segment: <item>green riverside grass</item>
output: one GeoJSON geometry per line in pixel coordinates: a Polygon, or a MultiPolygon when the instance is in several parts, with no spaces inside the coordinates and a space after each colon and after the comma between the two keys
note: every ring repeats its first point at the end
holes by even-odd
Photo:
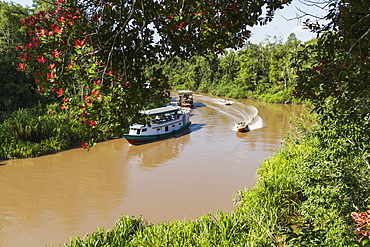
{"type": "Polygon", "coordinates": [[[369,185],[366,181],[369,176],[369,169],[360,162],[364,154],[353,148],[343,147],[343,140],[338,140],[334,127],[329,137],[322,130],[322,126],[313,122],[314,117],[310,115],[302,120],[296,121],[280,150],[262,163],[257,172],[257,182],[254,188],[236,192],[233,201],[235,208],[233,212],[224,212],[220,211],[188,221],[174,221],[152,224],[139,217],[132,217],[124,215],[117,221],[115,227],[109,230],[99,229],[95,232],[84,237],[70,238],[70,242],[63,245],[72,247],[83,246],[240,246],[253,247],[276,246],[280,247],[293,246],[359,246],[354,233],[354,225],[350,215],[353,205],[363,208],[367,203],[369,185]],[[335,163],[329,162],[328,158],[335,154],[335,163]],[[346,162],[347,166],[342,163],[346,162]],[[357,168],[356,172],[353,167],[357,168]]]}
{"type": "Polygon", "coordinates": [[[77,121],[73,113],[65,112],[60,109],[58,104],[54,104],[46,107],[40,105],[33,108],[25,109],[21,109],[15,112],[0,124],[0,160],[35,157],[60,151],[79,145],[83,141],[94,137],[90,130],[77,121]]]}

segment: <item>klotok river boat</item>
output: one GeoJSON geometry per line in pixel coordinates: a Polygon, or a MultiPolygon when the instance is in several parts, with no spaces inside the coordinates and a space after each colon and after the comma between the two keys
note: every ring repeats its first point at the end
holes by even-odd
{"type": "Polygon", "coordinates": [[[193,95],[193,91],[189,90],[179,90],[178,92],[179,98],[178,105],[183,107],[194,108],[194,102],[193,95]]]}
{"type": "Polygon", "coordinates": [[[190,109],[177,106],[171,106],[162,107],[149,110],[142,112],[146,114],[151,117],[147,125],[139,124],[135,124],[130,127],[129,133],[123,135],[129,143],[134,144],[141,144],[154,141],[168,137],[185,129],[191,124],[190,117],[190,109]]]}

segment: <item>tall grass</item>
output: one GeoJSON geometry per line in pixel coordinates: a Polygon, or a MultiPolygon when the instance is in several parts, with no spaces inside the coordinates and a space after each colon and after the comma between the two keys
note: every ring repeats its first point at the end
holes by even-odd
{"type": "Polygon", "coordinates": [[[0,124],[0,160],[34,157],[55,152],[66,149],[72,146],[77,145],[82,141],[95,136],[80,123],[78,122],[73,113],[62,111],[58,105],[50,105],[46,108],[40,105],[27,109],[21,109],[15,112],[0,124]]]}

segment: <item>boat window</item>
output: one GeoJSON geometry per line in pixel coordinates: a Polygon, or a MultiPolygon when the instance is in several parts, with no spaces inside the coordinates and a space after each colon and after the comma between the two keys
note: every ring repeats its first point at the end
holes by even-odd
{"type": "Polygon", "coordinates": [[[168,126],[165,126],[165,131],[168,131],[168,126]]]}
{"type": "Polygon", "coordinates": [[[137,129],[136,134],[139,135],[140,133],[140,129],[137,129]]]}
{"type": "Polygon", "coordinates": [[[162,129],[158,128],[157,131],[160,131],[162,129]]]}
{"type": "Polygon", "coordinates": [[[175,127],[175,125],[172,126],[175,127]]]}
{"type": "Polygon", "coordinates": [[[181,123],[178,124],[181,125],[181,123]]]}
{"type": "Polygon", "coordinates": [[[141,130],[143,131],[141,132],[146,132],[148,130],[145,128],[141,130]]]}

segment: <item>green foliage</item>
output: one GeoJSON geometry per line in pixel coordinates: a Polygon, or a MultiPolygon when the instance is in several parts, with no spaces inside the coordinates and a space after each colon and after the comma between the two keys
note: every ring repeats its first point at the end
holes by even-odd
{"type": "Polygon", "coordinates": [[[178,221],[166,222],[159,224],[149,224],[144,222],[141,218],[137,218],[122,216],[116,223],[114,229],[108,230],[100,229],[83,239],[77,238],[71,240],[70,244],[66,245],[71,247],[86,246],[195,246],[248,246],[246,240],[246,234],[249,233],[243,218],[245,215],[238,213],[224,213],[220,211],[216,214],[203,216],[194,221],[186,222],[178,221]]]}
{"type": "Polygon", "coordinates": [[[302,205],[302,211],[307,218],[312,220],[315,224],[320,223],[321,227],[329,227],[326,231],[326,241],[329,245],[346,246],[356,246],[353,242],[353,232],[354,223],[350,217],[350,213],[355,210],[365,210],[369,199],[369,166],[370,148],[369,144],[370,128],[369,122],[370,114],[370,89],[368,81],[369,75],[369,50],[368,45],[370,37],[368,20],[370,11],[368,1],[361,1],[344,0],[332,2],[329,6],[329,12],[326,17],[328,24],[320,26],[313,22],[306,23],[313,30],[322,33],[316,42],[308,43],[298,54],[296,62],[299,68],[296,95],[301,98],[312,101],[313,110],[321,115],[320,120],[321,130],[315,134],[319,140],[316,153],[305,162],[301,172],[305,175],[302,180],[308,200],[302,205]]]}
{"type": "Polygon", "coordinates": [[[270,102],[292,102],[298,100],[293,100],[292,93],[292,89],[295,85],[295,69],[291,67],[290,58],[301,43],[292,33],[285,44],[279,43],[274,43],[267,41],[258,45],[249,43],[245,44],[243,48],[237,52],[230,51],[223,56],[218,56],[213,55],[192,57],[190,60],[181,60],[178,58],[167,62],[165,70],[169,77],[170,85],[177,89],[186,89],[235,98],[252,98],[270,102]]]}
{"type": "Polygon", "coordinates": [[[370,25],[368,20],[370,12],[368,1],[350,1],[337,1],[329,5],[330,10],[326,18],[329,23],[322,27],[318,26],[313,23],[309,23],[309,27],[314,30],[321,32],[322,34],[314,43],[310,43],[297,54],[296,62],[299,72],[298,82],[296,90],[296,95],[301,98],[308,99],[314,103],[316,112],[327,113],[330,118],[346,121],[360,121],[369,129],[369,122],[365,120],[369,117],[370,101],[369,102],[370,93],[369,81],[370,61],[368,44],[370,40],[370,35],[369,31],[370,25]],[[303,61],[309,61],[312,63],[307,63],[303,61]]]}
{"type": "MultiPolygon", "coordinates": [[[[73,114],[61,110],[58,105],[51,105],[46,108],[41,105],[28,109],[21,109],[12,113],[0,126],[0,141],[1,145],[0,154],[0,160],[19,158],[23,158],[34,157],[60,151],[80,144],[83,140],[96,138],[96,134],[89,129],[80,124],[76,119],[73,114]]],[[[113,137],[109,133],[106,133],[105,138],[113,137]]]]}
{"type": "Polygon", "coordinates": [[[31,88],[34,84],[32,78],[27,77],[25,73],[17,71],[15,70],[19,62],[17,55],[16,45],[20,45],[28,41],[28,37],[26,36],[25,29],[19,21],[20,19],[29,16],[30,10],[15,4],[0,1],[0,17],[1,15],[0,24],[0,112],[11,112],[21,107],[31,107],[40,100],[43,100],[31,88]]]}

